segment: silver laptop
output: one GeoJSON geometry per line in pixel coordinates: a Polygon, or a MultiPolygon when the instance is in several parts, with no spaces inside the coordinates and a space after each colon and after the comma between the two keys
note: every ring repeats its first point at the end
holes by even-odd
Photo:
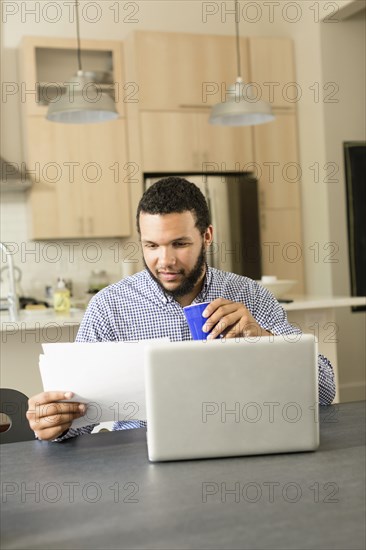
{"type": "Polygon", "coordinates": [[[162,461],[304,451],[315,450],[319,444],[317,346],[313,335],[270,336],[271,337],[166,343],[146,348],[145,367],[148,454],[151,461],[162,461]]]}

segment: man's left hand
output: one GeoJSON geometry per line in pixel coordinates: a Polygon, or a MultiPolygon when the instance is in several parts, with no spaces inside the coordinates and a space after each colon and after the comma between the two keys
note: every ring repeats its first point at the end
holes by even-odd
{"type": "Polygon", "coordinates": [[[204,316],[207,320],[203,327],[203,332],[208,332],[214,326],[207,339],[214,339],[220,335],[230,338],[249,336],[255,337],[262,336],[269,336],[271,333],[261,328],[249,311],[242,303],[238,303],[222,298],[218,298],[210,303],[206,308],[204,312],[204,316]]]}

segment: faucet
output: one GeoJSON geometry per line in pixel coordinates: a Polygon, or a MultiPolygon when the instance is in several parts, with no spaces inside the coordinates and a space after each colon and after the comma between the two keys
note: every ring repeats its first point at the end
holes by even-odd
{"type": "Polygon", "coordinates": [[[14,267],[12,255],[4,243],[0,242],[0,248],[5,254],[7,259],[7,263],[9,272],[9,291],[7,299],[8,305],[7,309],[9,310],[10,321],[14,322],[18,321],[19,317],[19,302],[17,294],[16,295],[15,280],[14,267]]]}

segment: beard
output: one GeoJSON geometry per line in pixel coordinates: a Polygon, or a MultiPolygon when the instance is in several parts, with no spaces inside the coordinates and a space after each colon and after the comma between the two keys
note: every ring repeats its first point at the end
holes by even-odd
{"type": "Polygon", "coordinates": [[[192,292],[200,279],[204,271],[206,264],[206,251],[203,243],[199,255],[195,264],[191,271],[186,274],[183,269],[178,272],[183,275],[183,279],[180,285],[176,288],[172,290],[166,289],[162,282],[152,272],[148,267],[146,263],[144,257],[143,260],[145,268],[153,279],[162,289],[165,293],[171,296],[175,299],[182,297],[192,292]]]}

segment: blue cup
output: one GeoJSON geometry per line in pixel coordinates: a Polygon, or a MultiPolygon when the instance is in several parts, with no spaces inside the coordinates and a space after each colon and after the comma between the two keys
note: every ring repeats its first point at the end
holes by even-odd
{"type": "Polygon", "coordinates": [[[200,303],[184,307],[183,309],[193,340],[203,340],[207,339],[209,332],[203,332],[202,328],[208,318],[203,317],[202,314],[205,309],[210,302],[206,302],[204,303],[200,303]]]}

